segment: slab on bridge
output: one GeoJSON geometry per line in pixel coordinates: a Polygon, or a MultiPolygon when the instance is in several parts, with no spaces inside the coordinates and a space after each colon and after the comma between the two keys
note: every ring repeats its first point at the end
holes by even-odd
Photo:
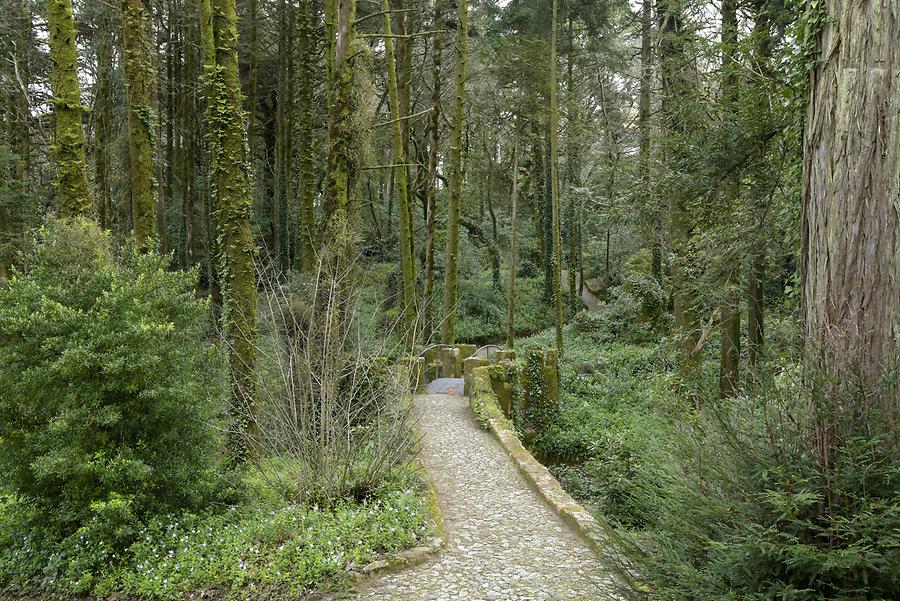
{"type": "Polygon", "coordinates": [[[439,378],[430,382],[427,386],[426,393],[430,395],[462,395],[464,387],[464,378],[439,378]]]}

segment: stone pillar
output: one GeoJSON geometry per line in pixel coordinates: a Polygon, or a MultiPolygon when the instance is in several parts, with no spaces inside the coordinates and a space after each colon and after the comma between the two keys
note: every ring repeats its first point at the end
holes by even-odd
{"type": "Polygon", "coordinates": [[[425,361],[425,373],[427,382],[439,378],[439,370],[437,364],[437,355],[438,347],[431,347],[423,352],[422,355],[425,361]]]}
{"type": "Polygon", "coordinates": [[[547,389],[547,400],[556,407],[558,412],[560,395],[559,378],[558,353],[557,348],[550,348],[545,351],[544,358],[544,366],[545,378],[547,389]]]}
{"type": "Polygon", "coordinates": [[[515,377],[514,373],[509,370],[510,364],[509,360],[495,366],[491,373],[491,383],[492,389],[504,414],[508,419],[512,417],[513,389],[513,383],[510,379],[515,377]]]}
{"type": "Polygon", "coordinates": [[[437,364],[439,377],[448,378],[457,378],[461,377],[461,366],[459,349],[455,347],[447,347],[438,349],[437,356],[437,364]]]}
{"type": "Polygon", "coordinates": [[[468,358],[474,355],[477,349],[476,345],[472,344],[459,344],[455,346],[457,346],[459,350],[460,360],[463,361],[468,358]]]}
{"type": "Polygon", "coordinates": [[[499,364],[505,361],[514,361],[516,358],[516,350],[501,350],[496,352],[496,359],[499,364]]]}
{"type": "Polygon", "coordinates": [[[464,395],[467,397],[471,397],[474,389],[474,370],[477,368],[486,366],[491,363],[486,359],[471,356],[463,359],[464,395]]]}

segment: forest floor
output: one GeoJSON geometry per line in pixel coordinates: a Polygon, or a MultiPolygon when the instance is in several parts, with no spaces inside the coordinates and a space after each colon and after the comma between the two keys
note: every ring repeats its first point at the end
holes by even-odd
{"type": "Polygon", "coordinates": [[[436,558],[413,568],[381,577],[367,584],[357,597],[358,601],[386,601],[501,600],[508,601],[595,600],[613,597],[604,593],[611,588],[596,557],[583,541],[564,524],[526,483],[496,440],[478,424],[465,398],[452,394],[419,396],[415,399],[420,431],[423,435],[420,456],[436,487],[445,523],[447,546],[436,558]]]}

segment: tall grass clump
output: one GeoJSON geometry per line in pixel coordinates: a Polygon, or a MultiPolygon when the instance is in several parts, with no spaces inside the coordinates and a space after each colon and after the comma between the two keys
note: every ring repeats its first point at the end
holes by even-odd
{"type": "Polygon", "coordinates": [[[647,484],[638,493],[644,501],[643,531],[616,534],[617,547],[624,552],[625,595],[631,599],[752,600],[894,600],[900,588],[900,454],[896,412],[886,404],[864,402],[890,391],[890,383],[871,385],[850,371],[828,386],[801,385],[785,370],[774,383],[750,397],[715,401],[669,426],[670,451],[645,464],[647,484]],[[867,407],[865,412],[847,410],[827,412],[834,441],[827,463],[814,451],[813,414],[821,421],[824,407],[867,407]]]}

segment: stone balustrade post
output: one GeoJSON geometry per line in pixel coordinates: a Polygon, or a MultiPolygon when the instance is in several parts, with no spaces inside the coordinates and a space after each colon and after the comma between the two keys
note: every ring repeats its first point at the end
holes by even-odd
{"type": "Polygon", "coordinates": [[[461,377],[461,368],[460,353],[458,347],[444,347],[437,350],[437,366],[439,377],[448,378],[457,378],[461,377]]]}
{"type": "Polygon", "coordinates": [[[464,394],[467,397],[471,397],[474,390],[474,377],[475,369],[486,366],[490,364],[489,360],[472,356],[463,359],[464,394]]]}

